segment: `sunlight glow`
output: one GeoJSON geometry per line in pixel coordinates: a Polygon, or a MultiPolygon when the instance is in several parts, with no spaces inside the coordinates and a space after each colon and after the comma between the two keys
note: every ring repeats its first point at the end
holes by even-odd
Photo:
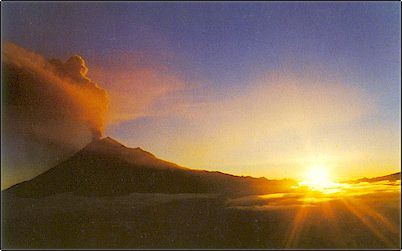
{"type": "Polygon", "coordinates": [[[315,165],[309,169],[306,175],[306,179],[299,183],[302,186],[307,186],[309,189],[314,190],[323,191],[330,188],[335,188],[337,184],[330,180],[330,176],[326,167],[322,165],[315,165]]]}

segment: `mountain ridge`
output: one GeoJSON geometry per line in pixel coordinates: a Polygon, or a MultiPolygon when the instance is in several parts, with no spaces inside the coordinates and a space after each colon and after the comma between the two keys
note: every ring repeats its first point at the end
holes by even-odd
{"type": "MultiPolygon", "coordinates": [[[[175,164],[158,158],[153,154],[139,147],[133,148],[127,147],[111,137],[106,137],[101,139],[93,140],[71,157],[30,180],[16,184],[2,191],[3,194],[13,194],[20,197],[43,197],[61,193],[72,192],[79,195],[92,196],[116,196],[129,194],[134,192],[145,193],[210,193],[232,195],[255,195],[290,191],[292,186],[297,185],[293,179],[271,180],[264,177],[257,178],[248,176],[239,176],[218,171],[211,171],[192,169],[175,164]]],[[[379,177],[344,181],[348,183],[369,182],[400,179],[400,172],[379,177]]]]}
{"type": "Polygon", "coordinates": [[[393,181],[400,180],[401,178],[401,172],[397,172],[390,174],[381,176],[369,178],[365,177],[357,179],[345,181],[345,183],[354,183],[367,182],[369,183],[383,181],[393,181]]]}
{"type": "Polygon", "coordinates": [[[68,192],[89,196],[114,196],[128,194],[133,192],[160,193],[200,193],[245,194],[261,194],[287,191],[291,186],[297,184],[292,180],[288,179],[280,180],[269,180],[265,178],[258,178],[239,176],[218,172],[190,169],[158,158],[151,153],[139,148],[130,148],[109,137],[105,137],[91,142],[68,159],[30,180],[15,185],[5,190],[8,193],[14,194],[20,197],[39,197],[68,192]]]}

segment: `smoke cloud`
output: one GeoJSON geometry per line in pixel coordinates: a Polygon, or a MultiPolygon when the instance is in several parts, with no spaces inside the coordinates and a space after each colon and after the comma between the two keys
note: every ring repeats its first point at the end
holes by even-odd
{"type": "MultiPolygon", "coordinates": [[[[36,169],[38,174],[38,168],[48,168],[64,158],[66,154],[72,153],[86,144],[93,139],[101,137],[104,129],[104,121],[108,106],[108,97],[106,91],[100,87],[86,76],[88,69],[84,59],[78,55],[71,56],[66,62],[56,59],[48,60],[41,56],[11,43],[5,43],[3,47],[3,60],[2,64],[3,70],[2,90],[3,96],[3,141],[5,148],[5,157],[3,161],[7,166],[3,175],[10,176],[12,172],[6,170],[15,169],[36,169]]],[[[22,172],[27,176],[31,176],[30,171],[22,172]]]]}

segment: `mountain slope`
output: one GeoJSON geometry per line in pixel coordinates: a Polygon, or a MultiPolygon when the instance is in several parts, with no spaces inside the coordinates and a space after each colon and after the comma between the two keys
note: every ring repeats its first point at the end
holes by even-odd
{"type": "Polygon", "coordinates": [[[44,173],[31,180],[18,184],[6,190],[6,193],[10,193],[20,197],[41,197],[68,192],[72,192],[79,195],[92,196],[112,196],[128,194],[135,192],[158,193],[210,193],[243,195],[248,194],[262,194],[288,191],[295,182],[291,180],[268,180],[264,178],[241,177],[222,173],[188,169],[166,161],[158,159],[154,155],[139,148],[129,148],[108,137],[103,139],[93,141],[70,158],[44,173]]]}

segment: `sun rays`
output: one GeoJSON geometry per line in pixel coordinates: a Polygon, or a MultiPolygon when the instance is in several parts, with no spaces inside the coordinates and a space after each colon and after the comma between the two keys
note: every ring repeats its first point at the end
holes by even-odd
{"type": "Polygon", "coordinates": [[[390,220],[390,216],[381,211],[379,199],[371,195],[379,193],[379,189],[386,196],[390,194],[400,193],[400,188],[399,183],[386,182],[378,182],[378,184],[368,184],[368,183],[352,185],[334,183],[338,190],[333,193],[328,193],[324,184],[331,184],[326,182],[326,179],[320,179],[324,176],[319,176],[318,180],[325,181],[317,186],[312,185],[306,188],[307,182],[303,182],[299,188],[300,196],[298,200],[300,203],[293,213],[293,219],[288,229],[287,237],[284,241],[285,248],[293,248],[304,246],[300,241],[306,236],[310,236],[312,229],[318,228],[323,229],[332,233],[331,240],[344,247],[350,247],[357,243],[346,243],[343,237],[345,230],[349,231],[357,236],[360,231],[366,231],[371,233],[373,237],[377,239],[387,247],[394,247],[398,245],[398,240],[390,236],[399,236],[400,232],[398,224],[390,220]],[[327,222],[317,221],[318,214],[319,216],[327,222]],[[346,217],[349,223],[342,223],[346,217]]]}

